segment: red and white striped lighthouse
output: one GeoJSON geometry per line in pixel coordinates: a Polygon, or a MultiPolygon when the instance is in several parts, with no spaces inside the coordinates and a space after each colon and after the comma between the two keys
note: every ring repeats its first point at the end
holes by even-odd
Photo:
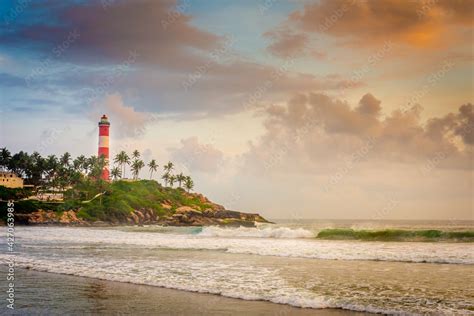
{"type": "Polygon", "coordinates": [[[108,121],[108,117],[104,114],[98,124],[99,128],[99,136],[98,153],[98,157],[104,156],[106,163],[102,172],[101,178],[104,180],[109,181],[109,132],[110,122],[108,121]]]}

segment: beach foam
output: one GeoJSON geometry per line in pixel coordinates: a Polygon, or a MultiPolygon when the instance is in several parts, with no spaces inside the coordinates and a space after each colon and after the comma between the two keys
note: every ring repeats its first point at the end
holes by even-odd
{"type": "Polygon", "coordinates": [[[213,237],[243,237],[266,238],[312,238],[316,236],[310,231],[300,228],[293,229],[285,227],[273,227],[251,228],[246,227],[232,228],[223,228],[215,226],[208,227],[204,227],[198,235],[200,236],[213,237]]]}

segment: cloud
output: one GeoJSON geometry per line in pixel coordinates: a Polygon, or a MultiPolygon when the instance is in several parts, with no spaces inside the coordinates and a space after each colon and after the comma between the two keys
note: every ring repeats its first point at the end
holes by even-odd
{"type": "Polygon", "coordinates": [[[381,105],[381,101],[375,98],[372,94],[368,93],[369,94],[364,95],[360,101],[359,102],[359,107],[358,105],[357,110],[360,114],[364,115],[373,116],[377,116],[380,114],[381,108],[380,103],[381,105]]]}
{"type": "Polygon", "coordinates": [[[458,123],[454,130],[455,134],[461,136],[465,143],[470,145],[474,145],[474,114],[473,105],[470,103],[460,106],[458,117],[457,115],[458,123]]]}
{"type": "Polygon", "coordinates": [[[298,55],[303,54],[307,47],[309,40],[307,35],[303,33],[296,33],[292,31],[288,28],[280,28],[280,29],[264,33],[264,37],[269,38],[272,42],[267,48],[268,51],[277,57],[286,58],[292,57],[298,55]]]}
{"type": "Polygon", "coordinates": [[[398,42],[417,47],[430,47],[434,45],[446,45],[453,40],[463,41],[455,27],[472,27],[472,14],[474,7],[474,3],[468,0],[448,1],[421,1],[369,0],[365,1],[343,0],[321,0],[323,1],[308,4],[301,10],[297,10],[289,15],[288,21],[298,29],[315,34],[325,34],[350,41],[355,44],[366,43],[379,43],[384,41],[388,38],[398,42]],[[449,38],[445,37],[449,34],[449,38]]]}
{"type": "Polygon", "coordinates": [[[197,137],[191,137],[186,139],[181,139],[181,147],[170,149],[173,160],[180,164],[185,168],[191,171],[210,173],[214,173],[217,171],[224,161],[224,155],[221,151],[217,149],[211,144],[204,144],[200,143],[197,137]]]}
{"type": "Polygon", "coordinates": [[[160,1],[142,0],[131,3],[127,1],[113,1],[104,6],[102,2],[78,2],[65,4],[61,1],[48,1],[48,11],[44,11],[42,6],[31,6],[29,15],[36,14],[37,19],[31,19],[26,23],[18,23],[8,32],[0,33],[0,43],[5,44],[25,46],[52,55],[61,44],[69,44],[62,52],[61,56],[69,60],[90,64],[99,63],[119,63],[126,59],[131,52],[137,52],[140,63],[159,65],[164,68],[177,69],[187,69],[200,63],[204,60],[197,52],[208,52],[222,44],[220,37],[191,25],[191,16],[186,13],[187,6],[177,7],[177,1],[169,0],[160,1]],[[67,43],[67,36],[72,31],[76,32],[78,36],[74,43],[67,43]]]}
{"type": "MultiPolygon", "coordinates": [[[[126,1],[96,2],[85,1],[69,3],[52,0],[48,2],[48,11],[39,5],[32,5],[7,32],[0,32],[0,45],[20,48],[29,60],[35,63],[27,77],[30,90],[47,90],[48,94],[60,94],[75,95],[66,103],[70,108],[90,104],[89,100],[102,98],[117,91],[127,96],[134,95],[134,107],[137,111],[176,114],[186,118],[242,112],[262,102],[273,102],[299,91],[322,91],[338,89],[350,81],[335,77],[331,78],[293,70],[291,59],[281,65],[271,65],[254,62],[247,57],[240,56],[233,47],[241,44],[229,44],[224,36],[214,34],[193,25],[188,2],[139,0],[133,3],[126,1]],[[74,33],[74,41],[68,41],[68,35],[74,33]],[[59,46],[60,58],[54,53],[59,46]]],[[[280,33],[272,34],[282,40],[281,50],[304,44],[306,35],[280,33]]],[[[21,78],[0,77],[0,84],[4,81],[6,85],[21,85],[21,78]]],[[[275,46],[275,52],[288,57],[291,52],[285,53],[275,46]]],[[[365,84],[361,82],[351,87],[356,88],[365,84]]]]}
{"type": "Polygon", "coordinates": [[[330,171],[332,167],[347,159],[351,160],[355,157],[363,168],[373,169],[375,165],[383,164],[388,165],[395,164],[422,165],[441,155],[444,158],[436,163],[436,168],[455,168],[467,169],[472,168],[471,159],[473,132],[473,108],[470,103],[460,107],[458,113],[450,113],[440,118],[431,118],[425,125],[420,121],[421,106],[416,106],[407,111],[397,110],[387,116],[381,117],[381,102],[371,94],[365,94],[354,108],[347,103],[320,93],[296,94],[286,105],[275,105],[267,107],[264,112],[266,133],[256,142],[251,144],[251,150],[243,156],[249,173],[256,170],[268,172],[300,172],[312,174],[324,174],[330,171]]]}
{"type": "Polygon", "coordinates": [[[133,137],[138,136],[144,133],[147,125],[155,121],[157,119],[149,113],[138,112],[131,106],[125,105],[121,95],[116,93],[108,95],[103,99],[94,104],[93,107],[89,113],[89,118],[94,121],[98,121],[101,115],[106,113],[114,127],[113,131],[117,131],[117,136],[122,137],[133,137]]]}

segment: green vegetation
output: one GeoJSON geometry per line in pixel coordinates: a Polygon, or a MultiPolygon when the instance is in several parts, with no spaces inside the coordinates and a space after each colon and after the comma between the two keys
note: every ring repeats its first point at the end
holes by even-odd
{"type": "Polygon", "coordinates": [[[37,151],[30,155],[22,151],[13,155],[4,147],[0,151],[0,170],[7,170],[15,173],[24,179],[25,184],[34,184],[34,190],[12,189],[0,186],[0,219],[6,215],[6,201],[10,199],[15,200],[15,211],[19,213],[30,213],[40,209],[61,212],[68,210],[78,210],[77,216],[89,220],[113,221],[125,219],[133,210],[142,209],[151,209],[158,215],[172,213],[178,206],[190,206],[194,208],[203,210],[211,207],[212,205],[204,203],[195,195],[188,194],[194,187],[193,179],[180,173],[173,176],[174,165],[171,161],[164,165],[164,171],[165,187],[154,180],[139,180],[139,175],[142,168],[148,166],[150,173],[150,179],[158,170],[158,164],[153,158],[147,165],[140,159],[141,155],[137,149],[130,156],[123,150],[115,156],[114,161],[117,165],[111,169],[111,175],[114,181],[108,182],[101,179],[102,171],[106,165],[105,157],[92,156],[88,158],[82,155],[74,159],[67,152],[58,158],[53,155],[43,158],[37,151]],[[64,202],[46,202],[26,199],[33,195],[40,195],[44,193],[64,193],[64,202]],[[128,165],[134,180],[120,180],[125,174],[128,165]],[[174,182],[178,182],[178,188],[173,188],[174,182]],[[163,209],[163,204],[168,206],[163,209]]]}
{"type": "Polygon", "coordinates": [[[436,241],[440,240],[453,241],[459,241],[474,242],[474,231],[451,231],[429,230],[375,230],[377,231],[367,230],[339,229],[326,229],[319,232],[317,236],[318,239],[345,240],[385,241],[436,241]]]}
{"type": "Polygon", "coordinates": [[[151,209],[159,216],[168,215],[174,212],[177,207],[184,206],[189,206],[199,210],[203,210],[211,207],[212,205],[208,203],[203,203],[197,196],[188,194],[182,188],[176,188],[164,187],[157,182],[152,180],[141,180],[132,182],[126,181],[116,181],[108,185],[102,195],[81,206],[78,216],[86,219],[107,221],[112,220],[123,220],[128,214],[137,209],[151,209]],[[163,208],[163,203],[170,206],[169,210],[163,208]]]}

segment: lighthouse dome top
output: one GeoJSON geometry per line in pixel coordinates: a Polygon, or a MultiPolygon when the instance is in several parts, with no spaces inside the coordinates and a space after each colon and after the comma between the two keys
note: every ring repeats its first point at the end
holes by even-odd
{"type": "Polygon", "coordinates": [[[108,118],[105,114],[101,117],[100,123],[99,121],[99,125],[110,125],[110,121],[109,123],[108,118]]]}

